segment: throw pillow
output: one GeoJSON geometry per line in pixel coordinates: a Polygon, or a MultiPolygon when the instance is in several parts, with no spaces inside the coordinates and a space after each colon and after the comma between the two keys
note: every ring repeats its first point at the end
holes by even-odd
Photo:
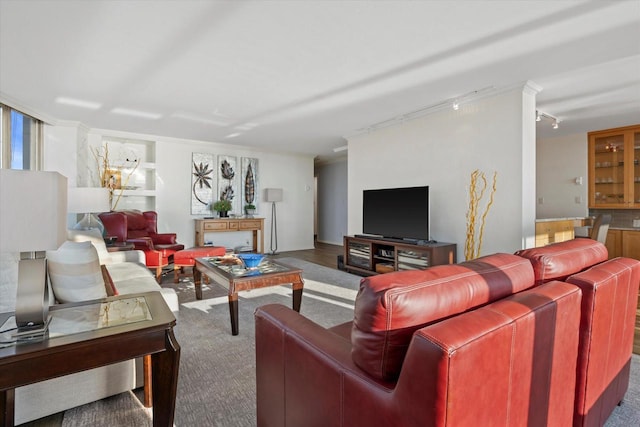
{"type": "Polygon", "coordinates": [[[52,289],[56,300],[61,303],[76,302],[104,298],[107,294],[97,252],[90,241],[80,242],[67,241],[56,251],[47,251],[48,271],[52,289]]]}

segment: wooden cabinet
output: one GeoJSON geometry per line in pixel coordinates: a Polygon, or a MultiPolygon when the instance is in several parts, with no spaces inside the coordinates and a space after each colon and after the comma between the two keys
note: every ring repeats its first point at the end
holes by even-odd
{"type": "Polygon", "coordinates": [[[436,243],[424,245],[419,245],[380,239],[344,236],[344,264],[346,270],[354,273],[368,275],[384,273],[395,271],[423,269],[436,265],[456,263],[456,245],[452,243],[436,243]]]}
{"type": "MultiPolygon", "coordinates": [[[[640,260],[640,231],[626,230],[613,230],[616,231],[620,231],[621,237],[620,248],[621,246],[621,252],[620,256],[637,259],[640,260]]],[[[639,293],[636,315],[634,347],[633,353],[640,354],[640,295],[639,293]]],[[[610,258],[612,257],[610,253],[610,258]]],[[[609,234],[611,234],[610,230],[609,234]]]]}
{"type": "Polygon", "coordinates": [[[534,246],[539,247],[554,243],[560,242],[573,239],[575,236],[574,220],[551,220],[549,221],[537,221],[535,227],[536,237],[534,246]]]}
{"type": "Polygon", "coordinates": [[[622,230],[622,256],[636,259],[640,260],[640,231],[622,230]]]}
{"type": "Polygon", "coordinates": [[[588,133],[589,204],[589,208],[640,208],[640,125],[619,128],[588,133]]]}
{"type": "Polygon", "coordinates": [[[194,238],[195,246],[205,246],[205,233],[228,232],[251,231],[253,235],[253,252],[264,253],[264,218],[211,218],[209,219],[199,219],[195,220],[195,236],[194,238]]]}
{"type": "Polygon", "coordinates": [[[607,238],[605,244],[606,248],[607,247],[609,259],[615,258],[621,256],[622,256],[622,230],[615,230],[609,229],[607,234],[607,238]]]}

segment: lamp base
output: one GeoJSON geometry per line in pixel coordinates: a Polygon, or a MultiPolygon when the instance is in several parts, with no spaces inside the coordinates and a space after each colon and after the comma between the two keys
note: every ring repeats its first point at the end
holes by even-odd
{"type": "Polygon", "coordinates": [[[35,339],[36,338],[44,337],[48,331],[48,328],[51,320],[51,316],[47,316],[44,324],[41,324],[29,326],[23,326],[17,327],[17,331],[12,334],[13,337],[17,338],[18,341],[35,339]]]}
{"type": "Polygon", "coordinates": [[[91,213],[85,213],[84,217],[76,224],[71,229],[77,230],[81,230],[98,229],[104,237],[105,229],[103,224],[98,217],[91,213]]]}
{"type": "Polygon", "coordinates": [[[18,283],[16,299],[15,319],[18,333],[25,335],[32,336],[43,335],[46,331],[50,320],[49,311],[49,301],[48,288],[46,280],[47,263],[43,252],[31,253],[21,253],[21,259],[18,265],[18,283]]]}

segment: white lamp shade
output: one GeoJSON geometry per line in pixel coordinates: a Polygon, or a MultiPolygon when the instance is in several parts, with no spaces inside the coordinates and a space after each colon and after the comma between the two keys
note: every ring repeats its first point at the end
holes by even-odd
{"type": "Polygon", "coordinates": [[[68,189],[68,196],[67,211],[70,213],[95,213],[110,211],[109,194],[109,190],[105,187],[73,187],[68,189]]]}
{"type": "Polygon", "coordinates": [[[281,202],[283,199],[283,190],[278,188],[268,188],[264,190],[265,197],[265,201],[268,202],[281,202]]]}
{"type": "Polygon", "coordinates": [[[4,169],[0,169],[0,252],[31,252],[57,249],[66,239],[67,187],[67,178],[56,172],[50,172],[4,169]]]}

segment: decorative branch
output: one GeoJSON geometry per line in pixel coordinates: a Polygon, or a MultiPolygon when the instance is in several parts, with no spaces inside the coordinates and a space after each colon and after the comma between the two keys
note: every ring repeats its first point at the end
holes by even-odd
{"type": "Polygon", "coordinates": [[[465,247],[465,259],[468,260],[474,259],[480,256],[484,233],[484,229],[488,213],[494,201],[494,197],[497,187],[497,172],[494,172],[493,177],[492,189],[489,195],[489,199],[485,207],[484,211],[480,216],[480,225],[478,230],[476,222],[479,215],[479,205],[484,196],[488,186],[486,175],[478,170],[474,170],[471,175],[469,190],[469,207],[466,215],[467,221],[467,225],[465,247]]]}
{"type": "Polygon", "coordinates": [[[131,159],[127,158],[122,162],[116,166],[110,164],[109,151],[109,147],[107,143],[103,146],[91,149],[96,162],[98,178],[101,186],[109,189],[109,202],[112,210],[115,210],[131,177],[139,166],[139,159],[135,158],[131,159]],[[123,169],[128,169],[123,185],[121,181],[118,186],[117,180],[111,171],[117,171],[122,180],[122,173],[123,169]],[[119,191],[114,203],[114,195],[117,189],[119,191]]]}

